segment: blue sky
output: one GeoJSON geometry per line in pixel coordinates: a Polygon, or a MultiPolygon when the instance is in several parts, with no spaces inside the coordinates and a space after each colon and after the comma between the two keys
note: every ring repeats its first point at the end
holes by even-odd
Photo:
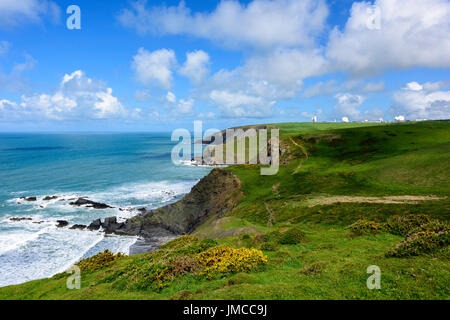
{"type": "Polygon", "coordinates": [[[409,119],[450,119],[450,3],[446,0],[377,0],[372,2],[317,0],[185,1],[76,1],[2,0],[0,4],[0,131],[168,131],[179,127],[192,128],[192,120],[203,120],[206,127],[220,129],[241,124],[294,121],[310,121],[314,115],[321,121],[349,121],[409,119]],[[73,3],[81,8],[81,30],[69,30],[66,26],[66,8],[73,3]]]}

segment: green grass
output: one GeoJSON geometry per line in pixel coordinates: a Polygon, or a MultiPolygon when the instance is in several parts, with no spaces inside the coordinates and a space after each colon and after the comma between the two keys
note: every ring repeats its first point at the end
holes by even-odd
{"type": "MultiPolygon", "coordinates": [[[[282,142],[289,146],[290,163],[281,166],[276,176],[261,176],[258,165],[240,165],[227,168],[241,178],[244,197],[218,226],[224,229],[254,229],[260,234],[297,228],[305,233],[304,240],[297,244],[287,245],[279,243],[272,250],[262,251],[269,259],[267,264],[261,269],[246,273],[229,274],[209,280],[194,273],[179,275],[168,280],[167,286],[159,289],[152,288],[138,289],[118,285],[118,276],[132,264],[147,271],[148,264],[160,264],[161,260],[142,255],[123,258],[102,269],[82,275],[82,290],[68,290],[65,284],[66,276],[58,276],[0,289],[0,299],[167,299],[174,298],[197,299],[450,299],[450,253],[447,246],[436,252],[405,258],[386,257],[387,253],[405,238],[385,231],[356,237],[347,227],[360,219],[383,223],[395,215],[423,214],[442,221],[450,221],[450,121],[429,121],[414,123],[388,124],[335,123],[327,124],[298,123],[274,124],[281,129],[282,142]],[[440,200],[398,204],[374,203],[336,203],[309,207],[306,200],[332,196],[351,196],[380,197],[394,195],[439,195],[440,200]],[[370,290],[366,288],[367,268],[372,264],[381,268],[381,290],[370,290]],[[273,212],[273,224],[268,226],[270,214],[267,207],[273,212]]],[[[218,244],[225,244],[237,247],[262,247],[257,235],[244,236],[243,234],[217,240],[218,244]]],[[[206,234],[218,225],[211,219],[199,228],[197,232],[206,234]]],[[[163,257],[165,248],[155,253],[156,257],[163,257]]],[[[181,255],[180,251],[173,251],[169,255],[181,255]]]]}

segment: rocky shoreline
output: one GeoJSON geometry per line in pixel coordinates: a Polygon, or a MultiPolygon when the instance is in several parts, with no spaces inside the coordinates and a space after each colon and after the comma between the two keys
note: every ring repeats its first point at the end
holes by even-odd
{"type": "MultiPolygon", "coordinates": [[[[168,241],[179,236],[191,233],[200,225],[210,218],[220,218],[223,214],[232,210],[238,201],[243,195],[240,190],[241,182],[232,172],[218,168],[215,168],[206,176],[199,181],[181,200],[154,210],[148,210],[144,208],[135,209],[139,214],[123,222],[119,222],[116,216],[108,217],[103,220],[97,218],[88,225],[75,224],[69,227],[69,222],[64,220],[58,220],[56,227],[61,228],[67,227],[72,230],[101,231],[110,234],[139,237],[137,241],[130,249],[130,254],[136,254],[155,250],[168,241]]],[[[115,208],[107,204],[96,202],[83,197],[69,199],[72,206],[82,206],[99,210],[115,208]]],[[[18,222],[33,219],[26,217],[14,217],[9,220],[18,222]]],[[[37,197],[22,197],[21,200],[31,202],[37,201],[37,197]]],[[[42,201],[57,200],[59,196],[46,196],[42,201]]],[[[121,212],[128,209],[118,208],[121,212]]],[[[35,221],[32,223],[41,223],[44,221],[35,221]]],[[[60,201],[65,200],[61,197],[60,201]]]]}

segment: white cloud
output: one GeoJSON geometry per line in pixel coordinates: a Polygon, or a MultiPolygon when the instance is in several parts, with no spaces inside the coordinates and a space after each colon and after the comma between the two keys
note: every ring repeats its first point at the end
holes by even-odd
{"type": "Polygon", "coordinates": [[[344,116],[354,120],[360,119],[361,113],[359,109],[357,109],[364,101],[364,97],[360,95],[356,95],[348,93],[338,94],[335,96],[337,103],[334,109],[334,115],[339,116],[344,116]]]}
{"type": "Polygon", "coordinates": [[[171,88],[173,79],[172,70],[177,63],[174,51],[172,50],[163,49],[150,52],[140,47],[137,54],[133,58],[132,67],[135,73],[136,79],[142,84],[147,86],[153,84],[154,84],[166,90],[171,88]]]}
{"type": "Polygon", "coordinates": [[[205,52],[201,50],[197,50],[195,51],[186,53],[186,61],[182,67],[180,68],[179,73],[187,77],[195,84],[199,85],[208,74],[209,70],[208,66],[210,63],[210,59],[209,55],[205,52]]]}
{"type": "Polygon", "coordinates": [[[417,119],[450,119],[450,91],[441,91],[440,89],[450,86],[449,81],[441,81],[443,82],[427,83],[422,85],[416,82],[412,82],[408,84],[401,90],[394,93],[393,98],[393,105],[390,111],[395,114],[402,114],[408,119],[414,120],[417,119]]]}
{"type": "Polygon", "coordinates": [[[192,115],[194,111],[193,109],[195,102],[195,100],[191,98],[187,99],[180,99],[177,101],[176,95],[172,92],[168,91],[162,102],[164,106],[170,113],[169,115],[175,118],[181,116],[192,115]]]}
{"type": "Polygon", "coordinates": [[[375,0],[374,5],[380,9],[381,21],[380,29],[368,28],[367,23],[371,16],[370,9],[373,5],[369,2],[357,2],[353,4],[350,16],[342,32],[336,28],[331,33],[327,49],[327,56],[332,62],[336,70],[347,71],[353,74],[362,75],[368,75],[392,69],[406,69],[416,67],[423,67],[446,68],[450,67],[450,8],[450,2],[446,0],[375,0]]]}
{"type": "Polygon", "coordinates": [[[146,7],[147,1],[138,1],[133,3],[130,8],[122,11],[118,18],[124,26],[134,28],[140,33],[146,33],[178,35],[184,34],[215,41],[229,47],[238,48],[242,45],[261,48],[301,46],[312,46],[315,41],[314,36],[320,34],[324,29],[326,19],[328,15],[328,9],[325,0],[281,0],[277,1],[263,0],[254,0],[246,5],[242,4],[237,1],[226,1],[222,0],[213,11],[193,14],[190,9],[186,8],[182,0],[178,6],[160,6],[146,7]]]}
{"type": "Polygon", "coordinates": [[[177,106],[176,111],[177,113],[186,115],[187,114],[191,114],[193,111],[194,101],[193,99],[183,100],[185,99],[180,99],[177,106]]]}
{"type": "Polygon", "coordinates": [[[224,90],[213,90],[209,97],[213,104],[215,104],[222,113],[223,116],[229,118],[238,118],[242,117],[247,118],[260,118],[269,117],[273,112],[274,101],[267,101],[261,97],[248,95],[242,92],[231,92],[224,90]]]}
{"type": "Polygon", "coordinates": [[[416,82],[409,82],[411,83],[407,83],[405,88],[403,89],[406,90],[415,91],[419,91],[423,90],[423,86],[416,82]]]}
{"type": "Polygon", "coordinates": [[[46,17],[50,19],[53,23],[57,23],[61,15],[61,11],[59,7],[55,2],[46,0],[2,0],[0,3],[0,28],[6,29],[8,28],[20,26],[27,23],[41,23],[43,18],[46,17]]]}
{"type": "Polygon", "coordinates": [[[325,73],[327,68],[327,63],[321,54],[319,50],[287,49],[278,49],[268,53],[251,57],[242,68],[242,72],[244,76],[251,79],[266,80],[272,83],[284,86],[291,86],[301,84],[303,79],[314,76],[318,76],[325,73]]]}
{"type": "Polygon", "coordinates": [[[424,83],[423,85],[423,89],[426,91],[437,91],[443,89],[447,87],[450,87],[450,81],[446,80],[448,81],[429,82],[424,83]]]}
{"type": "Polygon", "coordinates": [[[379,92],[385,90],[385,86],[384,81],[374,82],[367,82],[360,80],[350,80],[340,83],[335,80],[331,80],[324,82],[318,82],[313,85],[306,88],[303,93],[303,97],[308,98],[319,96],[323,96],[333,94],[344,91],[344,92],[355,91],[361,93],[366,93],[379,92]]]}
{"type": "Polygon", "coordinates": [[[175,94],[169,91],[166,96],[166,98],[167,102],[171,103],[175,103],[176,102],[176,98],[175,94]]]}
{"type": "Polygon", "coordinates": [[[42,93],[29,96],[22,95],[20,104],[9,102],[7,110],[2,102],[1,114],[6,118],[11,119],[28,119],[32,120],[43,119],[61,120],[72,119],[94,119],[117,118],[125,117],[127,112],[120,102],[113,94],[112,89],[105,86],[103,82],[99,81],[95,81],[85,76],[84,72],[79,70],[70,74],[66,74],[63,78],[57,90],[51,94],[42,93]]]}

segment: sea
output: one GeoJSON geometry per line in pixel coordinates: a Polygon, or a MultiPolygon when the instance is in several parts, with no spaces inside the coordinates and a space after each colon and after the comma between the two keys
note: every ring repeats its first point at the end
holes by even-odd
{"type": "Polygon", "coordinates": [[[0,133],[0,287],[22,283],[32,280],[50,277],[68,269],[76,262],[108,249],[113,252],[129,253],[129,248],[137,241],[137,237],[106,235],[100,231],[70,230],[70,226],[76,224],[88,225],[95,219],[116,216],[121,221],[138,214],[138,209],[144,207],[148,209],[160,207],[182,198],[203,177],[208,174],[212,168],[188,165],[175,166],[171,160],[171,152],[176,143],[171,141],[170,133],[44,133],[0,133]],[[98,209],[69,205],[79,197],[86,197],[90,200],[107,204],[114,208],[98,209]],[[69,221],[69,227],[61,228],[56,227],[58,219],[69,221]],[[26,201],[22,197],[36,197],[36,201],[26,201]],[[47,196],[58,196],[51,200],[42,200],[47,196]]]}

